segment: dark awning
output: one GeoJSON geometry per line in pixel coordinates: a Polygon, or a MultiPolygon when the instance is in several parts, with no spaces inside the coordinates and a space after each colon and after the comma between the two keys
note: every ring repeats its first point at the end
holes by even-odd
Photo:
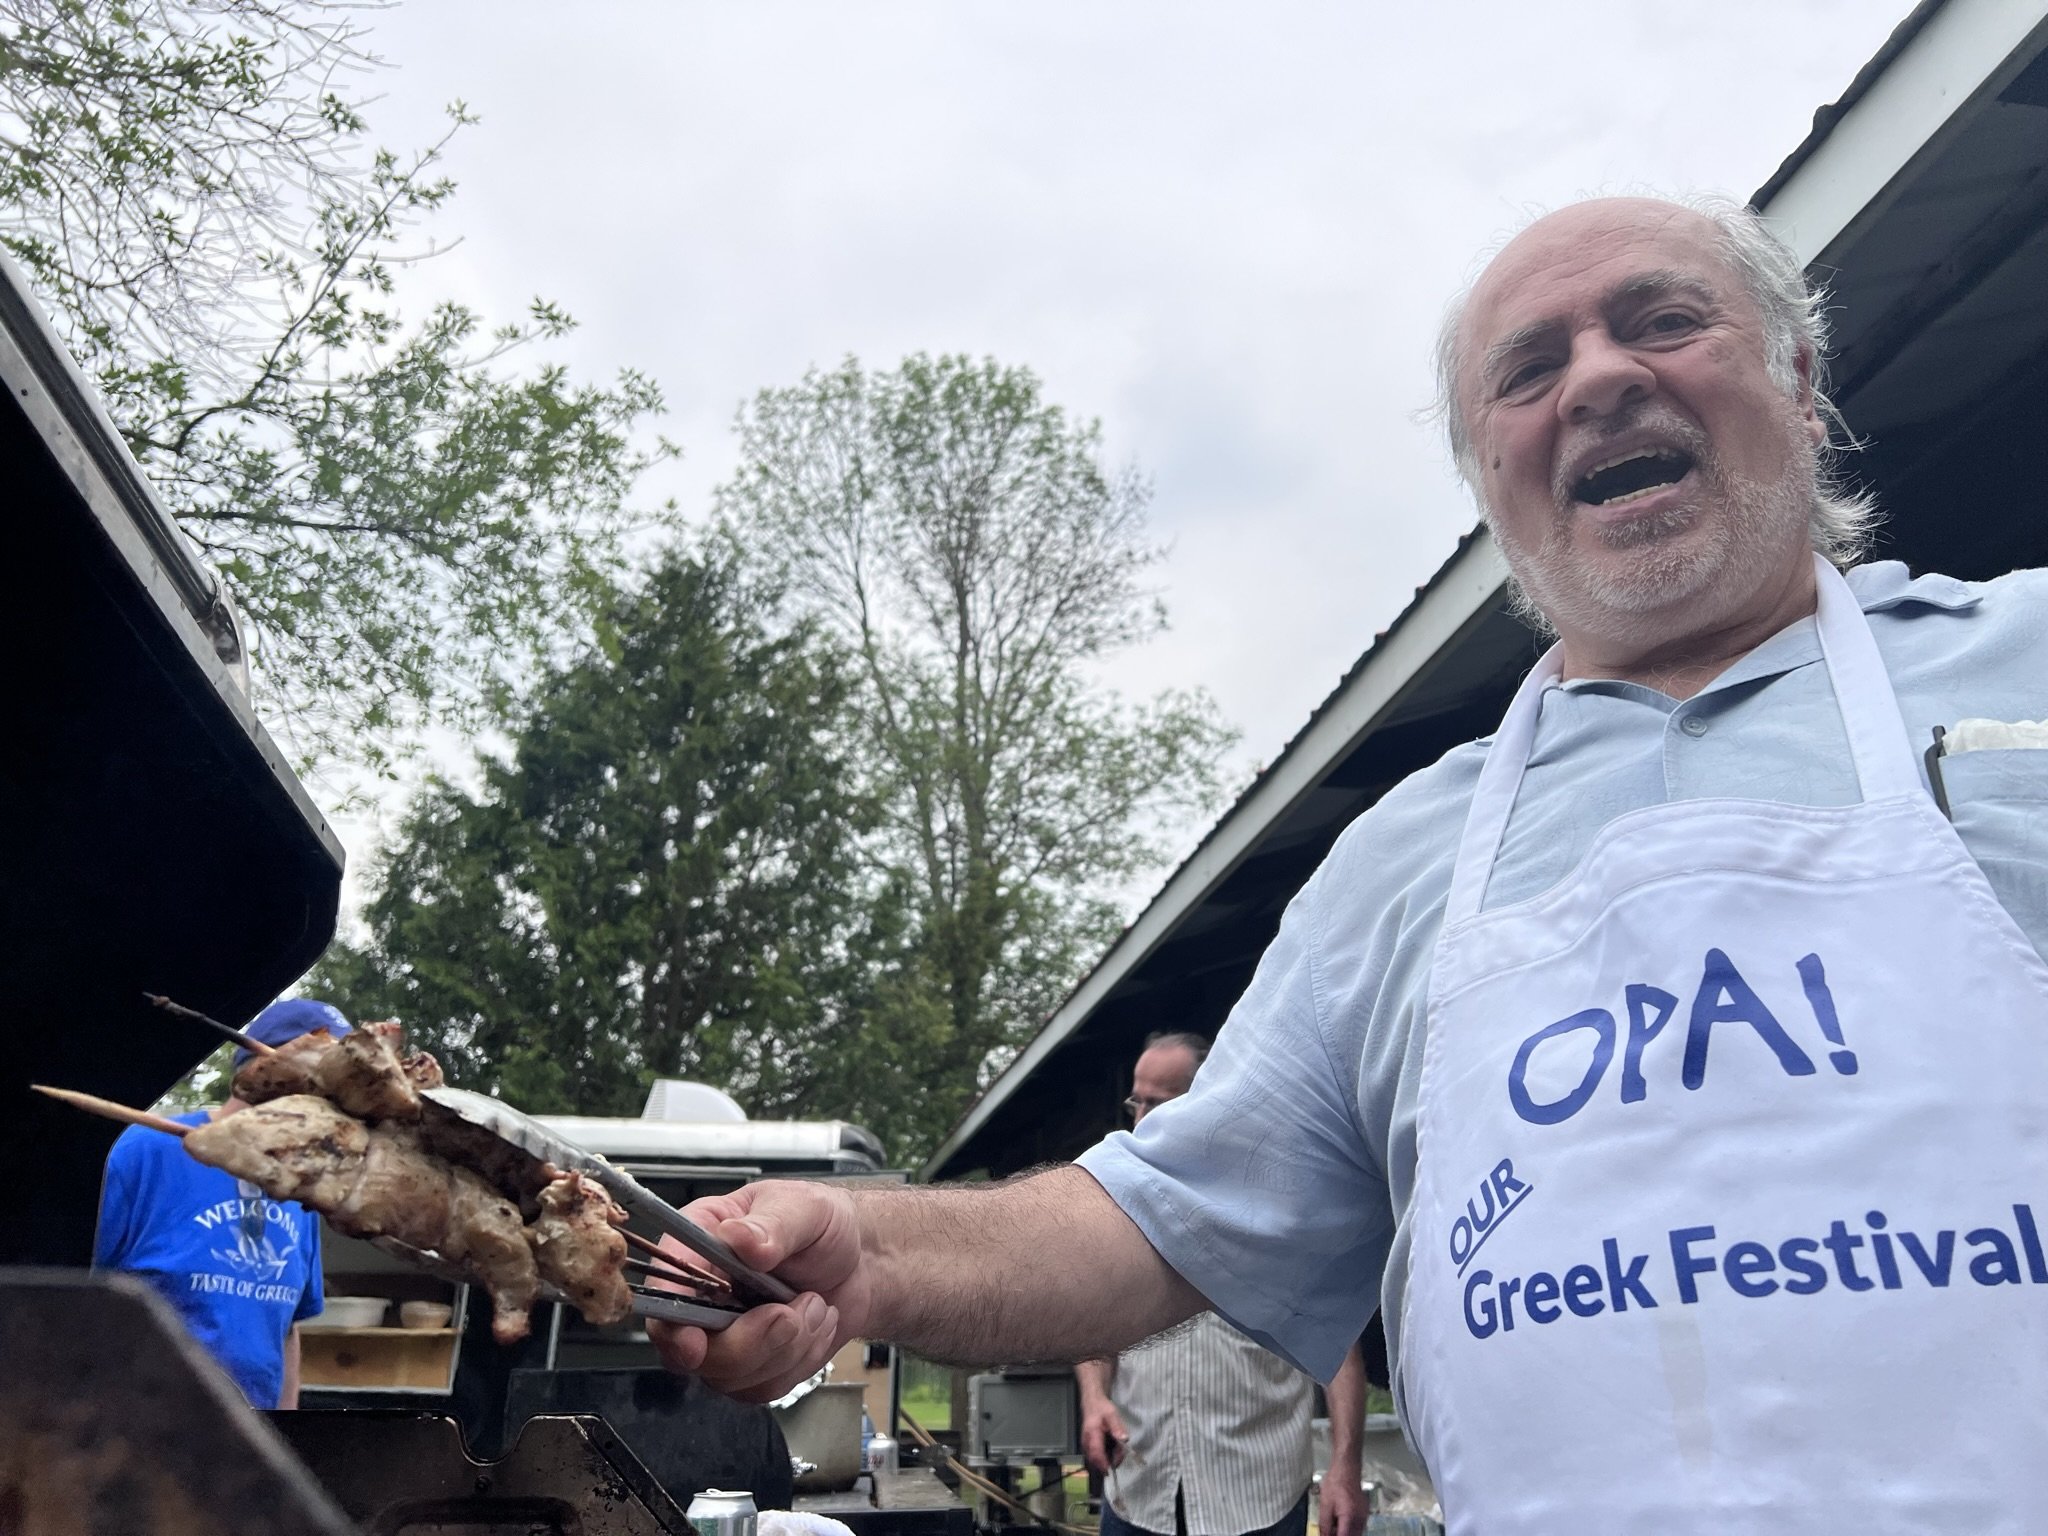
{"type": "Polygon", "coordinates": [[[145,1106],[219,1044],[216,1037],[146,1006],[140,994],[156,990],[225,1020],[242,1022],[305,971],[334,933],[343,851],[230,675],[235,636],[214,575],[191,555],[11,267],[0,262],[0,458],[9,492],[7,589],[0,599],[4,740],[0,740],[0,1045],[0,1118],[14,1178],[10,1218],[0,1225],[0,1262],[83,1262],[89,1254],[100,1167],[116,1128],[28,1093],[30,1081],[59,1083],[145,1106]]]}

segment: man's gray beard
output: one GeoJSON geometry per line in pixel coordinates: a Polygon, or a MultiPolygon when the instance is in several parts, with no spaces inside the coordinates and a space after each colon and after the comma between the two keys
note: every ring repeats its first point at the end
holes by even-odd
{"type": "Polygon", "coordinates": [[[1668,624],[1650,618],[1698,595],[1720,576],[1729,591],[1753,590],[1775,574],[1783,528],[1809,525],[1812,508],[1811,475],[1798,473],[1770,483],[1732,477],[1707,453],[1694,459],[1700,494],[1690,506],[1618,526],[1602,541],[1608,549],[1637,552],[1620,565],[1587,561],[1571,542],[1577,510],[1561,511],[1552,521],[1541,549],[1532,552],[1507,541],[1496,524],[1494,534],[1511,569],[1508,592],[1512,614],[1545,636],[1557,635],[1560,625],[1622,641],[1666,639],[1668,624]],[[1692,543],[1681,536],[1718,503],[1728,514],[1710,523],[1706,539],[1692,543]]]}

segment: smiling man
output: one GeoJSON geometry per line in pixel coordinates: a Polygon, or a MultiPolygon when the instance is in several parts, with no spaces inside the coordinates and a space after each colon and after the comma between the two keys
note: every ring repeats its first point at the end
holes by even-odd
{"type": "Polygon", "coordinates": [[[1438,355],[1448,437],[1532,617],[1556,635],[1492,738],[1460,748],[1391,791],[1349,829],[1298,896],[1192,1089],[1067,1167],[988,1189],[851,1192],[768,1183],[695,1208],[740,1254],[808,1291],[794,1306],[756,1309],[721,1336],[663,1331],[667,1359],[737,1394],[771,1396],[856,1334],[965,1360],[1102,1356],[1205,1307],[1326,1379],[1376,1303],[1384,1310],[1402,1421],[1432,1471],[1453,1532],[2028,1531],[2048,1500],[2048,1048],[2048,878],[2041,857],[2048,717],[2048,580],[2032,571],[1977,585],[1857,560],[1872,510],[1836,487],[1827,439],[1822,308],[1791,253],[1738,205],[1628,199],[1585,202],[1535,222],[1502,250],[1447,321],[1438,355]],[[1940,807],[1921,766],[1935,726],[1995,748],[1948,757],[1940,807]]]}
{"type": "MultiPolygon", "coordinates": [[[[1476,488],[1528,605],[1565,639],[1565,674],[1657,680],[1673,662],[1701,680],[1815,606],[1808,548],[1817,504],[1834,517],[1824,528],[1836,545],[1860,530],[1863,509],[1814,486],[1825,435],[1813,392],[1814,344],[1800,345],[1804,290],[1778,296],[1796,308],[1772,322],[1724,246],[1723,228],[1703,214],[1644,199],[1581,204],[1534,225],[1492,264],[1445,340],[1444,380],[1461,468],[1476,488]]],[[[1750,252],[1755,279],[1768,281],[1766,247],[1750,252]]]]}

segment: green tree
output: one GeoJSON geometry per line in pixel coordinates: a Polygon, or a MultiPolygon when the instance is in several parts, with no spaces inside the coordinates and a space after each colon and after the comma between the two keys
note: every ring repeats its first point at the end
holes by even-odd
{"type": "Polygon", "coordinates": [[[476,795],[441,783],[421,794],[380,866],[364,946],[335,950],[308,985],[355,1017],[398,1017],[463,1086],[496,1090],[533,1112],[637,1113],[653,1076],[689,1076],[726,1088],[756,1116],[854,1118],[905,1150],[929,1133],[929,1116],[903,1071],[919,1059],[915,1011],[903,1009],[903,893],[875,881],[858,844],[876,817],[847,768],[845,671],[808,626],[771,636],[759,622],[772,600],[727,563],[671,556],[600,615],[596,644],[571,663],[548,670],[522,711],[509,758],[486,763],[476,795]]]}
{"type": "Polygon", "coordinates": [[[879,849],[892,875],[914,892],[926,987],[922,1032],[931,1089],[947,1122],[1050,1012],[1117,929],[1116,898],[1161,861],[1161,829],[1218,798],[1217,762],[1232,738],[1203,694],[1173,692],[1134,706],[1100,683],[1102,664],[1165,625],[1164,608],[1143,582],[1162,552],[1145,540],[1146,484],[1103,467],[1098,424],[1073,422],[1046,401],[1030,371],[966,358],[917,356],[890,372],[867,373],[854,361],[757,396],[739,415],[741,469],[718,493],[717,508],[734,544],[775,571],[793,610],[841,640],[856,659],[860,762],[885,815],[879,849]]]}
{"type": "Polygon", "coordinates": [[[442,144],[407,157],[368,147],[361,105],[347,89],[371,67],[349,7],[308,0],[0,0],[0,244],[21,264],[171,512],[223,574],[245,618],[265,709],[306,759],[386,760],[392,742],[429,717],[474,722],[604,589],[639,475],[670,448],[643,438],[660,396],[648,379],[626,371],[608,386],[574,382],[559,366],[507,367],[507,353],[566,332],[568,316],[538,299],[520,322],[491,328],[470,308],[446,303],[411,325],[396,310],[394,273],[417,254],[413,225],[446,203],[454,187],[434,172],[442,144]]]}

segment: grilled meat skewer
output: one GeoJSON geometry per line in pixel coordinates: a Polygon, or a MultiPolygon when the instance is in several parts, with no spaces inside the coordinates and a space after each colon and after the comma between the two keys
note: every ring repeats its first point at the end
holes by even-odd
{"type": "Polygon", "coordinates": [[[325,1215],[340,1231],[365,1237],[389,1235],[416,1248],[432,1249],[468,1271],[493,1299],[493,1337],[505,1344],[525,1337],[540,1278],[534,1251],[516,1206],[468,1169],[456,1167],[426,1150],[410,1127],[367,1126],[320,1096],[291,1094],[196,1127],[186,1139],[187,1150],[199,1160],[251,1181],[274,1197],[295,1199],[325,1215]]]}
{"type": "Polygon", "coordinates": [[[626,1244],[608,1222],[625,1217],[600,1190],[572,1172],[543,1187],[540,1199],[554,1217],[541,1231],[523,1226],[517,1206],[470,1169],[450,1164],[427,1147],[415,1127],[400,1125],[369,1126],[315,1095],[288,1095],[194,1127],[80,1092],[38,1086],[37,1090],[97,1114],[179,1136],[193,1157],[254,1183],[272,1198],[296,1199],[351,1236],[392,1238],[409,1248],[434,1253],[492,1295],[494,1339],[508,1344],[526,1336],[544,1265],[550,1281],[594,1322],[614,1322],[631,1310],[632,1296],[621,1273],[626,1244]]]}
{"type": "Polygon", "coordinates": [[[265,1056],[257,1056],[244,1063],[234,1077],[234,1093],[252,1105],[292,1094],[312,1093],[327,1097],[352,1115],[370,1121],[417,1120],[421,1112],[420,1090],[444,1084],[439,1064],[424,1051],[399,1056],[400,1025],[370,1022],[339,1038],[323,1028],[306,1033],[265,1056]]]}

